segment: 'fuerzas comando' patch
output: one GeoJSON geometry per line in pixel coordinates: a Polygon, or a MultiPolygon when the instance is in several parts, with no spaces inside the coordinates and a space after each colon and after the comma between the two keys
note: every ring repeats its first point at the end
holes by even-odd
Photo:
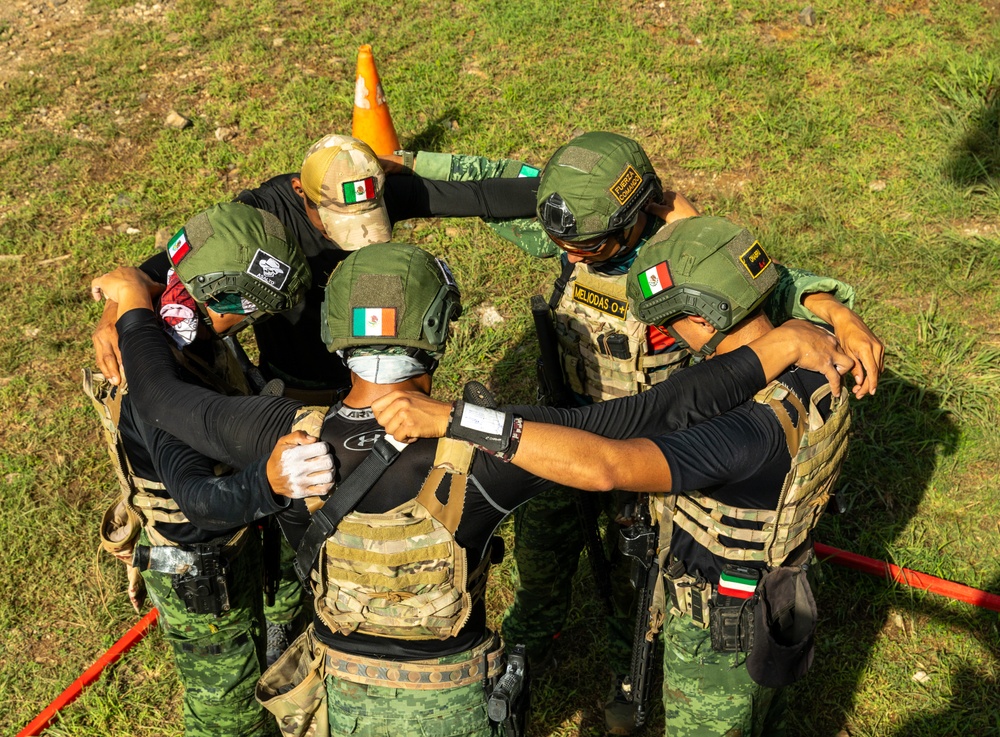
{"type": "Polygon", "coordinates": [[[638,190],[642,184],[642,177],[638,172],[631,164],[627,164],[624,170],[610,187],[609,191],[621,205],[625,205],[629,200],[638,190]]]}

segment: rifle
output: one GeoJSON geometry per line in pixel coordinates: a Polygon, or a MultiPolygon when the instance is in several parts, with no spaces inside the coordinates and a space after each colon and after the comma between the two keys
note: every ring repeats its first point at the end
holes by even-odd
{"type": "Polygon", "coordinates": [[[634,520],[631,526],[622,528],[618,548],[626,556],[632,559],[632,584],[637,590],[636,615],[630,671],[620,685],[620,689],[629,704],[633,705],[636,728],[643,727],[647,717],[646,705],[648,700],[655,647],[655,639],[651,630],[651,617],[650,610],[657,581],[660,575],[660,568],[656,554],[657,531],[650,523],[647,498],[643,494],[630,503],[633,507],[631,516],[634,520]]]}
{"type": "Polygon", "coordinates": [[[222,340],[233,354],[247,382],[252,394],[260,394],[267,384],[266,380],[258,367],[252,363],[239,341],[233,336],[226,336],[222,340]]]}

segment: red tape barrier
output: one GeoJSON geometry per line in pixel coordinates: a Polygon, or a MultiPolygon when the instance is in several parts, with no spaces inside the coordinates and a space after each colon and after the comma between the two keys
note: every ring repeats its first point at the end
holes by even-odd
{"type": "Polygon", "coordinates": [[[888,579],[900,584],[923,590],[1000,613],[1000,595],[994,594],[889,563],[842,550],[816,542],[814,546],[817,555],[820,559],[879,577],[888,579]]]}
{"type": "Polygon", "coordinates": [[[61,709],[76,700],[85,688],[98,679],[105,668],[114,663],[126,652],[143,639],[159,617],[158,609],[153,608],[100,657],[17,735],[17,737],[34,737],[47,728],[61,709]]]}

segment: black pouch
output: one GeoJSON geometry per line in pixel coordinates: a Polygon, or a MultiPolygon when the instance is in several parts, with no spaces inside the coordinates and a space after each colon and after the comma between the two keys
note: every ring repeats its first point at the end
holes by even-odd
{"type": "Polygon", "coordinates": [[[765,576],[758,588],[759,599],[755,612],[755,630],[754,643],[746,662],[748,673],[754,681],[765,687],[776,688],[788,686],[803,677],[808,671],[814,659],[815,633],[817,614],[816,604],[804,569],[800,567],[780,567],[765,576]]]}
{"type": "Polygon", "coordinates": [[[712,649],[716,652],[724,653],[747,652],[751,650],[754,640],[756,597],[743,600],[722,596],[711,603],[709,611],[709,623],[712,649]]]}
{"type": "Polygon", "coordinates": [[[228,583],[230,571],[228,562],[219,547],[195,547],[198,559],[197,576],[190,573],[172,576],[172,586],[175,592],[184,602],[188,612],[196,614],[211,614],[217,617],[230,610],[228,583]]]}

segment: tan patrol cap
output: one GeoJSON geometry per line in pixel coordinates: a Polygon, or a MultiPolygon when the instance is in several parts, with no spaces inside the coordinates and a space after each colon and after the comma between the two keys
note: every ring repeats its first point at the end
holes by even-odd
{"type": "Polygon", "coordinates": [[[309,199],[318,206],[321,219],[327,234],[341,249],[351,251],[373,243],[388,242],[391,237],[391,226],[383,198],[385,175],[376,155],[368,145],[357,139],[347,136],[330,134],[313,144],[307,152],[301,168],[300,179],[304,190],[309,199]]]}

